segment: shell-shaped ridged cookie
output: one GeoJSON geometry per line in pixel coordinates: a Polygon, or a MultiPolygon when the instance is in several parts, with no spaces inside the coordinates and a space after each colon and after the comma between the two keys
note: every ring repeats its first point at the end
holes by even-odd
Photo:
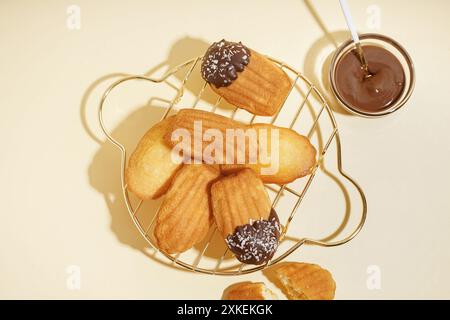
{"type": "Polygon", "coordinates": [[[268,219],[271,211],[271,203],[263,183],[251,169],[244,169],[236,174],[220,178],[211,186],[211,197],[214,217],[219,231],[226,237],[234,232],[237,227],[247,224],[252,220],[268,219]]]}
{"type": "Polygon", "coordinates": [[[171,124],[173,128],[187,128],[192,134],[194,131],[194,121],[201,121],[203,130],[205,131],[212,128],[217,129],[225,133],[225,129],[231,129],[244,127],[247,126],[237,121],[221,115],[206,111],[195,109],[181,109],[176,115],[174,120],[171,124]]]}
{"type": "Polygon", "coordinates": [[[275,268],[275,273],[280,282],[283,286],[290,300],[330,300],[334,299],[336,286],[335,282],[330,272],[316,264],[290,262],[288,263],[284,263],[275,268]]]}
{"type": "Polygon", "coordinates": [[[252,50],[251,51],[250,61],[243,71],[238,73],[238,77],[229,86],[216,88],[213,84],[211,87],[214,91],[225,99],[229,103],[246,110],[256,115],[271,116],[278,112],[285,100],[292,86],[289,76],[282,70],[272,62],[262,55],[252,50]]]}
{"type": "Polygon", "coordinates": [[[177,174],[162,203],[158,214],[154,230],[154,234],[158,247],[163,251],[170,253],[176,253],[183,252],[190,248],[204,239],[213,220],[209,200],[209,191],[211,182],[218,177],[220,173],[216,168],[202,164],[198,165],[184,165],[177,174]]]}
{"type": "Polygon", "coordinates": [[[214,113],[201,110],[191,109],[182,109],[177,113],[169,131],[165,135],[164,139],[167,145],[172,147],[180,143],[184,149],[191,151],[190,157],[207,161],[207,159],[202,159],[204,156],[204,151],[207,145],[211,144],[211,141],[205,141],[206,132],[211,133],[211,129],[220,133],[222,138],[222,149],[216,151],[222,154],[222,160],[225,161],[226,157],[226,150],[232,147],[235,151],[231,160],[233,164],[236,159],[238,150],[246,155],[246,159],[248,159],[248,147],[251,142],[253,148],[257,151],[257,143],[256,136],[253,141],[246,137],[245,144],[240,144],[234,143],[236,139],[225,139],[228,129],[232,133],[238,134],[236,130],[241,129],[240,133],[244,133],[250,127],[239,122],[223,116],[214,113]],[[190,139],[186,141],[184,138],[179,141],[177,130],[187,130],[190,139]]]}
{"type": "Polygon", "coordinates": [[[165,193],[170,185],[171,181],[181,164],[172,160],[171,148],[166,145],[164,141],[164,136],[170,129],[175,117],[171,116],[161,121],[155,125],[142,137],[128,162],[125,177],[128,189],[135,194],[141,199],[153,199],[157,198],[165,193]]]}

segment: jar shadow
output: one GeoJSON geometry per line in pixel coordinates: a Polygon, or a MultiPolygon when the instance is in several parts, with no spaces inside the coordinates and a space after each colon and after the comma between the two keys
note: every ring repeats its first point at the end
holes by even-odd
{"type": "Polygon", "coordinates": [[[330,32],[321,17],[312,4],[310,0],[304,0],[305,5],[324,35],[315,41],[308,51],[305,58],[303,68],[304,74],[314,83],[319,87],[324,95],[333,111],[339,114],[350,116],[355,116],[352,114],[342,107],[332,92],[329,76],[331,61],[334,53],[340,44],[348,40],[351,36],[349,30],[341,30],[330,32]]]}

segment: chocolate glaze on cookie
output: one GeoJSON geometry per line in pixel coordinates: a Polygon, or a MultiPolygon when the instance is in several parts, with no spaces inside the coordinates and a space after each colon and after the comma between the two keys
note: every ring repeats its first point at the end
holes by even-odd
{"type": "Polygon", "coordinates": [[[268,220],[263,220],[251,221],[247,224],[237,227],[233,234],[228,235],[225,240],[230,250],[235,254],[237,259],[243,263],[260,265],[269,261],[273,256],[278,246],[278,241],[281,234],[281,229],[278,217],[274,209],[272,209],[268,220]]]}
{"type": "Polygon", "coordinates": [[[241,43],[229,42],[223,39],[219,42],[214,42],[208,49],[203,59],[201,69],[202,77],[208,82],[212,84],[216,87],[220,87],[229,86],[237,77],[237,72],[242,72],[249,62],[251,53],[250,50],[241,43]]]}

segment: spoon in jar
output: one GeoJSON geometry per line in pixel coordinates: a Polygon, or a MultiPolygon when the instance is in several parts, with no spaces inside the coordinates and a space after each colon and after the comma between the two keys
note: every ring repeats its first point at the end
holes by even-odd
{"type": "Polygon", "coordinates": [[[355,45],[356,50],[356,54],[361,64],[361,67],[364,73],[364,79],[370,78],[373,74],[369,71],[369,67],[362,48],[360,41],[359,36],[354,25],[348,4],[346,0],[339,0],[348,27],[351,33],[352,38],[355,45]]]}

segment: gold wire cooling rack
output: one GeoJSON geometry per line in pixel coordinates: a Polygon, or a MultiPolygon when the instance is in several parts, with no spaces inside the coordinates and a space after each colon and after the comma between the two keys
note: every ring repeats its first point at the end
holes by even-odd
{"type": "MultiPolygon", "coordinates": [[[[298,121],[306,105],[310,104],[314,99],[320,107],[312,114],[309,130],[304,133],[309,138],[316,132],[321,130],[319,122],[326,121],[331,129],[327,139],[321,139],[322,143],[316,146],[318,153],[318,159],[309,176],[304,178],[304,183],[299,187],[289,185],[268,185],[267,188],[274,194],[271,205],[275,208],[283,195],[287,193],[295,198],[289,214],[284,221],[279,249],[275,255],[268,263],[256,266],[244,264],[234,259],[231,265],[223,267],[223,262],[230,253],[223,243],[224,253],[213,258],[213,263],[206,266],[201,265],[206,252],[210,247],[213,237],[218,235],[216,227],[212,227],[205,243],[199,248],[190,250],[195,252],[189,255],[189,259],[181,257],[180,254],[172,255],[159,250],[152,236],[152,230],[158,211],[157,209],[150,221],[146,224],[137,216],[143,203],[142,199],[133,205],[125,181],[125,170],[127,162],[127,152],[125,146],[115,139],[107,129],[104,123],[103,111],[106,100],[112,91],[121,84],[134,80],[141,80],[153,83],[167,83],[168,79],[186,69],[184,76],[177,78],[179,83],[174,98],[170,100],[168,106],[163,115],[162,119],[168,116],[180,103],[187,90],[186,85],[202,58],[198,56],[168,71],[161,78],[153,78],[142,75],[132,75],[124,77],[111,85],[104,93],[99,106],[99,123],[108,140],[114,144],[121,152],[121,184],[124,200],[130,216],[139,232],[154,250],[162,254],[162,259],[167,258],[170,265],[193,271],[207,274],[224,275],[237,275],[246,274],[260,270],[280,262],[304,244],[326,247],[340,246],[353,239],[361,230],[365,222],[367,210],[367,202],[363,191],[356,181],[342,170],[341,145],[337,124],[332,111],[319,89],[302,74],[290,66],[273,58],[267,57],[289,75],[292,80],[292,86],[288,96],[279,112],[269,119],[270,123],[275,123],[281,111],[286,108],[286,102],[291,95],[295,88],[302,92],[301,99],[294,104],[297,108],[291,108],[295,111],[291,116],[291,120],[287,127],[293,128],[298,121]],[[361,214],[360,219],[355,228],[345,237],[340,240],[333,241],[325,239],[319,240],[306,237],[302,238],[294,238],[293,244],[282,250],[281,245],[286,238],[287,231],[317,173],[332,142],[335,142],[336,148],[337,169],[343,178],[353,185],[360,197],[361,205],[361,214]]],[[[208,85],[201,79],[204,83],[198,87],[198,92],[193,92],[194,98],[191,108],[197,108],[203,96],[208,85]]],[[[217,112],[222,101],[221,97],[216,95],[210,111],[217,112]]],[[[239,109],[234,106],[229,117],[234,118],[239,109]]],[[[257,117],[251,114],[249,123],[253,123],[257,117]]]]}

